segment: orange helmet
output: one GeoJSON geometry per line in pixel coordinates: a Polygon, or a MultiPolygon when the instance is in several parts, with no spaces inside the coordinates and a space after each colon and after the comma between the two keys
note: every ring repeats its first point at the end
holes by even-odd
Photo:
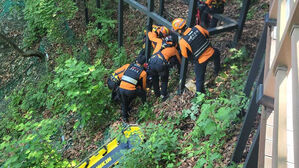
{"type": "Polygon", "coordinates": [[[181,18],[177,18],[173,20],[172,23],[172,28],[176,31],[182,29],[186,24],[186,20],[181,18]]]}
{"type": "Polygon", "coordinates": [[[161,32],[164,37],[168,36],[170,31],[169,30],[167,27],[163,26],[161,26],[160,29],[160,34],[161,32]]]}

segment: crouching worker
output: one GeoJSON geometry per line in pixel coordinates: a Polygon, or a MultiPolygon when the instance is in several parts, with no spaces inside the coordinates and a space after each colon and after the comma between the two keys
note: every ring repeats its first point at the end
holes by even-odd
{"type": "Polygon", "coordinates": [[[108,79],[107,84],[108,84],[108,88],[113,91],[112,92],[111,97],[112,101],[119,102],[121,101],[120,97],[119,88],[120,82],[125,70],[129,67],[130,64],[126,64],[124,65],[120,68],[116,70],[112,73],[108,79]]]}
{"type": "Polygon", "coordinates": [[[169,30],[167,27],[163,26],[159,27],[155,26],[154,28],[154,25],[152,31],[148,32],[148,37],[151,42],[152,42],[152,46],[154,50],[153,53],[153,54],[157,52],[161,46],[160,47],[159,44],[160,42],[160,46],[161,44],[163,39],[167,37],[168,36],[170,31],[169,30]]]}
{"type": "Polygon", "coordinates": [[[171,36],[167,36],[162,42],[162,44],[157,43],[157,47],[159,47],[159,51],[154,54],[149,60],[149,74],[152,78],[152,83],[156,97],[162,97],[162,101],[164,101],[167,99],[168,95],[167,89],[169,74],[170,63],[169,63],[171,59],[177,59],[179,63],[181,63],[181,59],[179,53],[176,48],[171,36]],[[159,76],[161,79],[161,91],[160,93],[159,80],[159,76]]]}
{"type": "Polygon", "coordinates": [[[147,75],[144,69],[143,64],[144,64],[146,59],[144,55],[139,55],[135,63],[130,64],[128,67],[125,71],[121,79],[119,90],[120,90],[121,101],[122,117],[125,122],[128,122],[128,113],[130,104],[134,98],[139,97],[142,99],[142,103],[146,101],[146,81],[147,75]]]}

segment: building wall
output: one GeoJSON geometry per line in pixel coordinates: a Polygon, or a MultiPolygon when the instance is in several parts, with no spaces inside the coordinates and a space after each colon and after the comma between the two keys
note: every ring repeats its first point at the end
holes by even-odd
{"type": "Polygon", "coordinates": [[[260,139],[262,145],[260,146],[259,167],[272,168],[299,168],[299,78],[298,74],[299,60],[299,25],[299,0],[272,0],[270,3],[270,8],[269,15],[271,19],[277,19],[277,26],[268,28],[267,46],[266,50],[264,82],[264,95],[274,98],[274,110],[270,111],[264,108],[263,112],[265,117],[262,121],[261,126],[264,131],[265,136],[260,136],[264,139],[260,139]]]}

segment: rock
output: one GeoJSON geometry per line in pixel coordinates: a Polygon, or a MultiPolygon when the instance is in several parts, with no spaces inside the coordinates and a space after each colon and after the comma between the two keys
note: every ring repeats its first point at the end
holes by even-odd
{"type": "Polygon", "coordinates": [[[191,92],[196,93],[196,88],[195,81],[191,79],[187,79],[187,81],[185,85],[186,88],[191,91],[191,92]]]}

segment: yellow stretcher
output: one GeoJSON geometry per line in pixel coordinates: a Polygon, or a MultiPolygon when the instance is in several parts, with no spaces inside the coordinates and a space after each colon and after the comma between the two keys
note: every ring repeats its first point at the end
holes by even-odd
{"type": "Polygon", "coordinates": [[[108,168],[118,163],[119,159],[121,158],[123,154],[122,150],[126,150],[131,149],[133,148],[136,141],[140,141],[138,142],[141,143],[143,139],[143,135],[140,128],[136,125],[129,125],[121,132],[123,132],[123,136],[127,139],[126,142],[121,142],[115,138],[110,141],[104,145],[87,158],[80,163],[77,167],[78,168],[108,168]]]}

